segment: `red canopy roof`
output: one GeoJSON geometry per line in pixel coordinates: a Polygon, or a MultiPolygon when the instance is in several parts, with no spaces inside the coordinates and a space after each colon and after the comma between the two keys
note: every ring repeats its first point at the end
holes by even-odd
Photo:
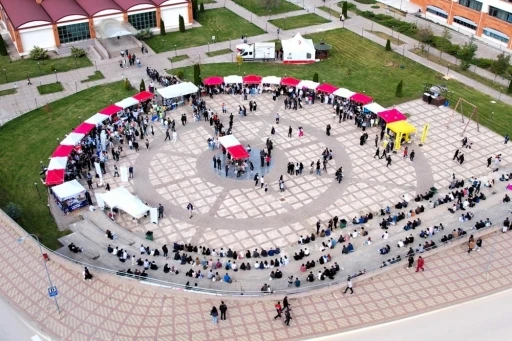
{"type": "Polygon", "coordinates": [[[39,21],[51,22],[51,18],[46,12],[41,5],[38,5],[35,0],[1,0],[0,2],[2,7],[6,13],[14,28],[16,29],[25,24],[30,22],[39,21]]]}
{"type": "Polygon", "coordinates": [[[92,1],[88,0],[75,0],[91,17],[98,13],[99,12],[106,10],[115,10],[121,12],[122,10],[114,1],[110,0],[96,0],[92,1]]]}
{"type": "Polygon", "coordinates": [[[364,105],[365,105],[372,102],[373,100],[373,98],[364,94],[358,93],[355,94],[350,97],[350,98],[352,101],[360,103],[364,105]]]}
{"type": "Polygon", "coordinates": [[[227,148],[227,150],[231,155],[233,159],[244,159],[249,158],[250,155],[242,145],[237,145],[227,148]]]}
{"type": "Polygon", "coordinates": [[[339,88],[335,86],[327,83],[324,83],[322,84],[315,89],[318,91],[320,91],[325,92],[330,94],[337,90],[339,88]]]}
{"type": "Polygon", "coordinates": [[[401,113],[401,112],[396,109],[391,109],[389,110],[383,111],[378,113],[378,116],[382,118],[386,123],[390,123],[400,121],[407,120],[407,117],[401,113]]]}
{"type": "Polygon", "coordinates": [[[54,185],[58,185],[64,183],[65,170],[63,169],[58,169],[54,170],[47,171],[45,184],[48,186],[54,185]]]}
{"type": "Polygon", "coordinates": [[[300,82],[301,81],[295,78],[290,77],[286,77],[281,79],[281,85],[287,86],[291,86],[296,87],[300,82]]]}
{"type": "Polygon", "coordinates": [[[262,77],[257,75],[249,75],[243,77],[243,83],[248,84],[260,84],[262,80],[262,77]]]}
{"type": "Polygon", "coordinates": [[[154,97],[154,94],[148,91],[143,91],[133,96],[133,98],[139,101],[139,102],[143,102],[148,100],[154,97]]]}
{"type": "Polygon", "coordinates": [[[87,123],[83,122],[85,123],[81,123],[77,128],[75,128],[73,132],[82,134],[86,134],[90,132],[95,126],[94,124],[87,123]]]}
{"type": "Polygon", "coordinates": [[[119,112],[123,110],[124,109],[115,105],[111,105],[105,108],[100,111],[99,112],[99,113],[111,116],[118,113],[119,112]]]}
{"type": "Polygon", "coordinates": [[[203,80],[203,84],[206,85],[219,85],[223,83],[224,81],[222,77],[212,76],[214,77],[209,77],[203,80]]]}
{"type": "Polygon", "coordinates": [[[73,15],[77,15],[87,17],[88,15],[86,11],[74,0],[44,0],[41,5],[51,18],[55,22],[65,17],[73,15]]]}
{"type": "Polygon", "coordinates": [[[52,157],[68,157],[74,148],[73,146],[67,145],[59,145],[55,150],[53,154],[52,153],[52,157]]]}

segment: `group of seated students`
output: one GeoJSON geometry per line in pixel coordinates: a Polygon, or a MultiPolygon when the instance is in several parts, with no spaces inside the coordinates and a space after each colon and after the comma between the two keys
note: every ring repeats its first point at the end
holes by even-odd
{"type": "Polygon", "coordinates": [[[510,202],[510,198],[506,193],[502,201],[504,203],[506,203],[510,202]]]}
{"type": "Polygon", "coordinates": [[[276,271],[271,271],[269,275],[269,280],[278,279],[282,278],[283,277],[283,273],[278,269],[274,270],[276,271]]]}
{"type": "Polygon", "coordinates": [[[380,255],[384,255],[390,252],[391,248],[388,243],[386,246],[380,249],[379,248],[379,253],[380,255]]]}
{"type": "Polygon", "coordinates": [[[471,220],[474,216],[474,214],[472,212],[468,211],[466,213],[462,213],[461,216],[460,218],[459,216],[459,222],[465,222],[471,220]]]}
{"type": "Polygon", "coordinates": [[[188,255],[184,252],[180,255],[179,251],[178,253],[177,251],[174,255],[173,259],[176,261],[180,261],[180,264],[183,265],[187,264],[191,264],[193,263],[193,259],[192,256],[188,255]]]}
{"type": "Polygon", "coordinates": [[[382,268],[388,266],[401,261],[402,259],[400,255],[399,254],[396,258],[388,259],[387,261],[383,261],[383,264],[379,267],[382,268]]]}
{"type": "Polygon", "coordinates": [[[512,179],[512,173],[506,174],[507,173],[503,174],[502,174],[499,179],[501,181],[507,181],[511,179],[512,179]]]}
{"type": "MultiPolygon", "coordinates": [[[[306,279],[307,282],[313,282],[316,280],[320,280],[322,281],[328,278],[332,280],[333,280],[336,274],[340,271],[340,266],[336,263],[329,268],[325,267],[324,268],[323,270],[319,270],[317,275],[316,278],[312,271],[311,270],[306,279]]],[[[300,280],[299,282],[299,287],[300,285],[300,280]]],[[[297,287],[297,282],[296,285],[297,287]]]]}
{"type": "Polygon", "coordinates": [[[427,192],[424,194],[419,194],[415,197],[414,201],[417,202],[419,202],[423,200],[429,200],[434,196],[437,191],[438,190],[434,189],[435,188],[431,189],[427,192]]]}
{"type": "Polygon", "coordinates": [[[298,240],[298,244],[300,245],[309,244],[311,242],[315,241],[316,238],[314,233],[312,233],[311,236],[307,235],[308,236],[304,237],[301,234],[298,240]]]}
{"type": "Polygon", "coordinates": [[[439,232],[444,230],[444,227],[442,223],[438,226],[431,226],[426,230],[421,230],[419,234],[420,238],[427,238],[431,237],[439,232]]]}
{"type": "Polygon", "coordinates": [[[107,247],[107,252],[110,254],[112,254],[118,257],[119,261],[124,263],[124,262],[132,257],[136,257],[134,256],[130,256],[127,252],[127,251],[116,246],[117,247],[113,247],[109,244],[107,247]]]}
{"type": "Polygon", "coordinates": [[[459,227],[458,229],[454,229],[451,233],[447,235],[443,235],[442,239],[441,237],[441,242],[446,243],[446,242],[450,242],[451,240],[467,234],[467,232],[463,230],[463,229],[459,227]]]}
{"type": "Polygon", "coordinates": [[[230,249],[229,247],[227,251],[222,248],[220,250],[212,249],[210,251],[210,248],[201,246],[197,247],[190,244],[185,244],[173,243],[173,252],[177,253],[180,251],[185,251],[189,253],[194,252],[199,253],[206,256],[221,257],[231,258],[235,260],[237,259],[250,258],[268,257],[272,257],[281,253],[280,248],[272,248],[272,247],[268,250],[263,249],[259,252],[257,248],[251,253],[249,249],[245,253],[242,251],[238,252],[230,249]]]}
{"type": "Polygon", "coordinates": [[[136,271],[132,271],[129,267],[127,270],[119,270],[116,274],[120,276],[134,277],[138,277],[139,279],[143,279],[147,277],[148,275],[144,269],[142,272],[137,269],[134,270],[136,271]]]}
{"type": "Polygon", "coordinates": [[[71,252],[76,253],[80,253],[82,252],[82,248],[81,247],[77,247],[74,243],[72,243],[68,245],[68,248],[71,252]]]}
{"type": "Polygon", "coordinates": [[[413,220],[412,222],[410,221],[408,221],[406,225],[405,225],[403,229],[406,231],[410,231],[408,230],[413,229],[413,230],[417,227],[421,225],[421,221],[419,217],[418,219],[413,220]]]}
{"type": "Polygon", "coordinates": [[[491,222],[488,217],[485,222],[483,220],[479,220],[481,221],[475,223],[475,225],[471,228],[478,230],[482,228],[492,226],[492,222],[491,222]]]}
{"type": "Polygon", "coordinates": [[[355,217],[352,219],[352,223],[355,225],[360,224],[364,224],[368,222],[369,220],[373,219],[373,213],[369,212],[371,213],[369,213],[365,215],[360,216],[359,218],[355,217]]]}
{"type": "Polygon", "coordinates": [[[309,256],[310,254],[310,250],[309,252],[308,248],[303,249],[305,250],[300,249],[300,250],[297,254],[297,251],[294,256],[293,255],[294,260],[298,261],[304,259],[302,258],[309,256]]]}

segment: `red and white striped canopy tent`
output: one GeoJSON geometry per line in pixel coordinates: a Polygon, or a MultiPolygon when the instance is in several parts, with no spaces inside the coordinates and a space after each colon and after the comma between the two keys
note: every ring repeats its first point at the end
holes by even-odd
{"type": "Polygon", "coordinates": [[[281,79],[281,85],[287,86],[291,86],[296,87],[301,81],[301,80],[293,78],[294,77],[286,77],[281,79]]]}
{"type": "Polygon", "coordinates": [[[75,128],[73,132],[75,133],[82,134],[86,134],[88,133],[95,128],[96,125],[94,124],[83,122],[85,123],[81,123],[77,128],[75,128]]]}
{"type": "Polygon", "coordinates": [[[327,83],[324,83],[322,84],[315,89],[318,91],[319,91],[331,94],[335,92],[335,91],[339,88],[335,86],[327,83]]]}
{"type": "Polygon", "coordinates": [[[133,98],[139,102],[144,102],[153,98],[154,96],[154,94],[148,91],[143,91],[133,96],[133,98]]]}
{"type": "Polygon", "coordinates": [[[58,185],[64,183],[65,171],[65,169],[60,169],[56,170],[52,170],[47,172],[46,176],[45,183],[47,186],[58,185]]]}
{"type": "Polygon", "coordinates": [[[97,125],[100,123],[101,123],[110,117],[109,115],[101,114],[102,113],[97,113],[85,121],[85,123],[89,123],[92,124],[97,125]]]}
{"type": "Polygon", "coordinates": [[[250,155],[247,151],[237,139],[232,135],[227,135],[219,138],[219,142],[231,155],[233,159],[244,159],[249,158],[250,155]]]}
{"type": "Polygon", "coordinates": [[[80,142],[83,138],[85,135],[86,134],[72,132],[65,137],[60,144],[63,145],[67,145],[74,146],[80,143],[80,142]]]}
{"type": "Polygon", "coordinates": [[[59,145],[55,150],[53,154],[52,153],[52,157],[65,157],[69,156],[74,148],[74,146],[66,145],[59,145]]]}
{"type": "Polygon", "coordinates": [[[243,77],[243,83],[246,84],[261,84],[262,80],[262,77],[257,75],[249,75],[243,77]]]}
{"type": "Polygon", "coordinates": [[[123,110],[123,108],[116,105],[111,105],[107,107],[98,112],[101,114],[111,116],[116,114],[123,110]]]}

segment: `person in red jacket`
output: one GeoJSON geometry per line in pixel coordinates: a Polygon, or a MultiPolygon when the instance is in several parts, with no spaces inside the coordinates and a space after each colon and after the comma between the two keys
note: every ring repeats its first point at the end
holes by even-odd
{"type": "Polygon", "coordinates": [[[424,270],[424,259],[420,256],[417,261],[417,265],[416,272],[417,272],[421,269],[423,272],[424,270]]]}

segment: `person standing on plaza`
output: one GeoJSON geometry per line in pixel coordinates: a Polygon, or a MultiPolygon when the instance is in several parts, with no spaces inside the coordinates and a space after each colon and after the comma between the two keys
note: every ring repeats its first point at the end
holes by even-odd
{"type": "Polygon", "coordinates": [[[259,188],[263,188],[265,183],[264,180],[264,176],[261,176],[261,187],[259,188]]]}
{"type": "Polygon", "coordinates": [[[256,173],[253,179],[255,182],[255,187],[258,186],[259,179],[259,175],[260,174],[256,173]]]}
{"type": "Polygon", "coordinates": [[[166,244],[165,243],[162,247],[162,249],[163,257],[168,258],[168,249],[166,244]]]}
{"type": "Polygon", "coordinates": [[[423,272],[424,270],[424,260],[420,255],[417,262],[417,266],[416,271],[417,272],[421,269],[423,272]]]}
{"type": "Polygon", "coordinates": [[[213,156],[213,161],[214,169],[217,169],[217,161],[216,156],[213,156]]]}
{"type": "Polygon", "coordinates": [[[378,143],[379,137],[380,136],[376,135],[375,140],[375,147],[377,148],[378,147],[378,143]]]}
{"type": "Polygon", "coordinates": [[[220,172],[221,169],[221,161],[220,157],[217,157],[217,167],[220,172]]]}
{"type": "Polygon", "coordinates": [[[173,142],[177,142],[178,135],[177,134],[176,130],[173,130],[172,136],[173,134],[173,142]]]}
{"type": "Polygon", "coordinates": [[[284,322],[288,327],[291,319],[292,319],[290,311],[290,309],[287,309],[285,312],[285,320],[284,322]]]}
{"type": "Polygon", "coordinates": [[[410,160],[412,163],[415,156],[415,152],[413,149],[412,152],[410,154],[410,160]]]}
{"type": "Polygon", "coordinates": [[[217,324],[218,322],[218,312],[216,307],[214,305],[210,313],[211,317],[212,315],[212,320],[213,324],[217,324]]]}
{"type": "Polygon", "coordinates": [[[277,304],[275,304],[275,306],[277,314],[274,318],[274,319],[281,318],[282,308],[279,300],[277,304]]]}
{"type": "Polygon", "coordinates": [[[146,138],[145,143],[147,150],[149,150],[149,140],[147,139],[146,138]]]}
{"type": "Polygon", "coordinates": [[[93,276],[90,273],[87,267],[84,267],[83,275],[83,279],[84,281],[88,280],[92,280],[93,276]]]}
{"type": "Polygon", "coordinates": [[[288,133],[288,137],[291,138],[292,136],[292,134],[293,130],[291,126],[289,126],[288,133]]]}
{"type": "Polygon", "coordinates": [[[225,168],[225,176],[228,177],[229,167],[226,163],[225,168]]]}
{"type": "Polygon", "coordinates": [[[189,213],[189,218],[192,218],[193,214],[193,209],[194,209],[193,205],[189,202],[188,206],[187,204],[187,209],[189,213]]]}
{"type": "Polygon", "coordinates": [[[386,167],[389,167],[390,166],[392,161],[391,156],[388,155],[386,161],[387,159],[387,163],[386,167]]]}
{"type": "Polygon", "coordinates": [[[119,174],[118,169],[116,165],[114,165],[114,173],[113,177],[117,177],[115,176],[119,177],[119,174]]]}
{"type": "Polygon", "coordinates": [[[411,255],[409,255],[408,260],[408,268],[412,268],[414,261],[414,257],[411,253],[411,255]]]}
{"type": "Polygon", "coordinates": [[[459,149],[457,149],[454,154],[453,159],[454,160],[458,159],[459,151],[459,149]]]}
{"type": "Polygon", "coordinates": [[[158,212],[159,215],[158,216],[159,220],[161,218],[163,218],[164,207],[160,204],[159,203],[158,212]]]}
{"type": "Polygon", "coordinates": [[[408,156],[408,147],[405,147],[404,151],[403,152],[403,159],[406,159],[408,156]]]}
{"type": "Polygon", "coordinates": [[[221,314],[221,320],[226,320],[226,313],[228,308],[227,307],[224,302],[225,301],[221,301],[221,305],[219,307],[221,314]]]}
{"type": "Polygon", "coordinates": [[[353,286],[350,275],[347,280],[347,284],[346,288],[344,292],[344,295],[349,290],[350,290],[352,295],[354,292],[353,293],[353,288],[352,288],[353,286]]]}
{"type": "MultiPolygon", "coordinates": [[[[283,309],[287,310],[291,308],[290,307],[287,296],[285,296],[283,300],[283,309]]],[[[293,275],[291,278],[293,279],[293,275]]]]}
{"type": "Polygon", "coordinates": [[[490,166],[492,162],[492,156],[488,158],[487,159],[487,168],[490,167],[490,166]]]}
{"type": "Polygon", "coordinates": [[[130,166],[129,169],[129,178],[133,178],[134,176],[134,170],[133,166],[130,166]]]}

